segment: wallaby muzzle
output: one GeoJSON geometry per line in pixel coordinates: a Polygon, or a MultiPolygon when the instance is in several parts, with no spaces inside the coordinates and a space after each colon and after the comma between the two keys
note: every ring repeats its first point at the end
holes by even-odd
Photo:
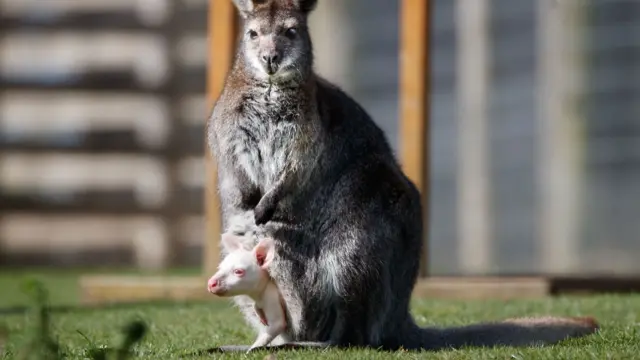
{"type": "Polygon", "coordinates": [[[279,65],[281,57],[274,51],[264,53],[259,57],[265,70],[270,76],[277,72],[279,65]]]}

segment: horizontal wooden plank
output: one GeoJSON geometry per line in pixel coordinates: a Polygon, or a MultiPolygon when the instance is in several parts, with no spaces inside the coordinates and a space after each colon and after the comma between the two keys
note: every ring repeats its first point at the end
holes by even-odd
{"type": "Polygon", "coordinates": [[[166,92],[166,87],[162,85],[154,87],[148,87],[138,82],[134,74],[129,71],[118,71],[102,70],[84,73],[74,74],[52,74],[49,76],[36,76],[29,78],[21,76],[0,76],[0,88],[8,90],[67,91],[76,91],[80,90],[84,91],[103,92],[133,92],[147,94],[160,94],[166,92]]]}
{"type": "Polygon", "coordinates": [[[88,154],[94,155],[103,154],[134,154],[152,156],[180,157],[187,156],[202,156],[204,152],[204,144],[202,140],[203,128],[202,124],[186,124],[182,121],[184,125],[178,135],[172,138],[173,142],[161,147],[152,148],[141,144],[137,141],[135,132],[131,130],[97,130],[85,132],[77,132],[65,134],[58,133],[54,136],[9,136],[9,134],[0,134],[0,151],[4,153],[12,152],[31,153],[48,153],[55,152],[59,153],[88,154]]]}
{"type": "MultiPolygon", "coordinates": [[[[152,95],[163,96],[169,89],[166,83],[162,83],[157,86],[146,86],[138,82],[132,73],[117,71],[99,71],[82,74],[72,75],[51,76],[50,78],[42,76],[32,78],[16,77],[9,78],[0,76],[0,88],[5,90],[34,91],[88,91],[100,93],[109,93],[128,92],[137,93],[145,95],[152,95]]],[[[180,90],[185,92],[196,93],[200,93],[204,91],[205,84],[203,79],[198,77],[198,74],[191,74],[187,73],[184,78],[180,80],[180,90]]]]}
{"type": "Polygon", "coordinates": [[[591,293],[595,292],[602,293],[636,293],[640,292],[640,275],[617,275],[613,276],[605,275],[593,275],[589,276],[554,276],[549,279],[550,285],[550,292],[553,294],[566,294],[591,293]]]}
{"type": "Polygon", "coordinates": [[[23,213],[54,213],[58,214],[67,213],[78,213],[93,214],[97,213],[118,214],[155,214],[160,212],[162,208],[146,207],[136,202],[134,199],[135,194],[131,191],[96,191],[58,192],[47,195],[35,192],[8,193],[5,191],[0,191],[0,212],[23,213]]]}
{"type": "Polygon", "coordinates": [[[502,299],[535,298],[549,295],[549,283],[545,278],[541,277],[429,277],[423,281],[419,281],[414,289],[414,296],[421,298],[467,299],[502,299]]]}
{"type": "MultiPolygon", "coordinates": [[[[210,295],[206,290],[206,277],[156,277],[134,276],[85,276],[80,281],[82,301],[86,303],[104,303],[161,300],[189,300],[220,299],[210,295]]],[[[420,280],[417,284],[413,294],[415,298],[482,299],[500,299],[541,297],[548,295],[546,281],[541,278],[527,278],[503,280],[498,278],[474,279],[463,278],[457,278],[420,280]]]]}
{"type": "MultiPolygon", "coordinates": [[[[71,268],[100,266],[119,267],[129,267],[135,263],[135,258],[134,253],[131,247],[117,246],[106,249],[104,248],[92,249],[88,245],[86,249],[79,250],[75,249],[66,253],[62,250],[52,251],[46,246],[42,246],[40,249],[24,251],[6,251],[0,252],[0,265],[5,266],[28,267],[32,266],[39,267],[45,266],[54,267],[58,269],[65,268],[71,268]]],[[[48,244],[52,241],[43,239],[40,244],[48,244]]],[[[124,242],[119,239],[114,239],[115,244],[124,242]]]]}
{"type": "Polygon", "coordinates": [[[80,31],[85,32],[110,30],[141,31],[156,32],[163,29],[163,23],[152,25],[144,24],[134,12],[67,12],[56,14],[50,14],[39,16],[6,16],[0,17],[0,31],[27,30],[31,31],[35,30],[44,31],[61,30],[80,31]]]}
{"type": "MultiPolygon", "coordinates": [[[[81,299],[84,303],[105,303],[162,300],[214,300],[219,298],[211,296],[206,290],[206,276],[180,277],[111,276],[101,276],[95,275],[82,277],[80,281],[81,299]]],[[[509,299],[536,298],[570,292],[569,288],[558,287],[554,293],[551,288],[555,279],[542,277],[496,277],[456,277],[428,278],[417,282],[413,295],[417,299],[422,298],[461,299],[465,300],[494,299],[504,300],[509,299]]],[[[570,279],[581,282],[586,292],[593,293],[603,290],[601,285],[605,283],[625,283],[636,291],[640,291],[640,276],[627,278],[612,276],[611,277],[575,278],[568,277],[558,278],[559,282],[567,285],[570,279]]],[[[613,292],[627,290],[626,288],[608,289],[613,292]]]]}
{"type": "Polygon", "coordinates": [[[208,24],[207,23],[208,6],[209,5],[205,4],[201,6],[191,6],[183,8],[180,15],[179,25],[182,31],[187,32],[191,32],[206,33],[208,24]]]}
{"type": "Polygon", "coordinates": [[[156,149],[148,148],[135,144],[120,144],[117,146],[87,143],[67,144],[57,144],[48,142],[36,141],[26,141],[22,142],[8,142],[0,143],[0,152],[5,154],[12,153],[38,154],[43,153],[83,154],[90,155],[121,154],[126,155],[140,155],[160,157],[166,155],[165,149],[156,149]]]}
{"type": "Polygon", "coordinates": [[[179,75],[177,80],[182,91],[186,92],[197,93],[204,93],[206,84],[206,69],[203,63],[202,66],[187,66],[179,68],[179,75]]]}
{"type": "MultiPolygon", "coordinates": [[[[36,191],[25,191],[9,193],[0,189],[0,213],[47,214],[78,214],[93,215],[98,214],[109,215],[161,215],[167,210],[163,205],[151,207],[142,205],[136,201],[134,192],[129,190],[107,191],[84,190],[73,192],[59,192],[48,194],[43,194],[36,191]]],[[[190,215],[203,213],[202,189],[196,188],[184,188],[179,189],[178,201],[171,206],[177,207],[179,212],[190,215]]]]}
{"type": "Polygon", "coordinates": [[[0,135],[0,150],[6,151],[10,150],[24,152],[47,152],[51,151],[62,152],[72,152],[99,154],[115,152],[122,153],[140,153],[152,155],[161,155],[164,149],[153,149],[142,146],[136,139],[136,135],[134,131],[125,129],[121,130],[117,129],[115,130],[96,130],[84,132],[62,133],[58,133],[54,135],[44,134],[40,134],[36,136],[25,136],[11,135],[7,133],[0,135]]]}
{"type": "MultiPolygon", "coordinates": [[[[0,17],[0,31],[30,30],[30,32],[37,31],[54,31],[59,30],[84,32],[123,31],[150,32],[160,32],[166,29],[164,22],[149,24],[144,22],[132,11],[124,12],[104,11],[84,12],[68,12],[56,14],[51,13],[41,16],[6,16],[0,17]]],[[[179,20],[180,28],[186,31],[198,31],[202,32],[206,30],[206,9],[200,6],[186,9],[179,14],[179,20]]]]}
{"type": "Polygon", "coordinates": [[[204,156],[205,147],[205,140],[203,139],[205,136],[204,120],[200,123],[195,123],[187,124],[182,121],[183,126],[180,131],[180,135],[173,138],[174,143],[173,146],[174,152],[183,155],[200,156],[204,156]]]}
{"type": "Polygon", "coordinates": [[[107,276],[85,276],[80,279],[80,301],[84,304],[102,304],[139,301],[168,300],[179,301],[206,300],[221,300],[222,298],[216,297],[208,293],[206,289],[206,278],[197,276],[171,277],[107,276]]]}

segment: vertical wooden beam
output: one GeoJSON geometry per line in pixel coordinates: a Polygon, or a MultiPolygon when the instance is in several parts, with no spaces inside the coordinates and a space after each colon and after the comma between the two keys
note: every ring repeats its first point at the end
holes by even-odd
{"type": "Polygon", "coordinates": [[[491,245],[492,227],[490,200],[490,167],[488,141],[488,120],[487,122],[489,53],[488,22],[489,0],[455,0],[455,18],[457,42],[457,63],[456,72],[458,104],[457,120],[458,124],[458,203],[457,207],[458,221],[458,255],[460,270],[465,273],[482,274],[490,269],[492,249],[491,245]]]}
{"type": "Polygon", "coordinates": [[[399,124],[401,161],[403,170],[420,191],[422,196],[424,217],[423,237],[425,245],[421,260],[420,276],[426,276],[428,271],[429,197],[430,186],[429,181],[429,147],[430,85],[430,12],[431,0],[402,0],[400,14],[401,33],[400,46],[400,75],[399,79],[400,111],[399,124]]]}
{"type": "Polygon", "coordinates": [[[584,87],[584,60],[580,52],[580,33],[586,4],[578,0],[540,1],[538,7],[538,73],[539,85],[537,90],[539,105],[538,165],[540,185],[540,205],[538,235],[541,272],[562,273],[576,269],[580,259],[577,253],[580,209],[581,174],[583,140],[580,106],[580,92],[584,87]]]}
{"type": "MultiPolygon", "coordinates": [[[[227,73],[233,63],[238,25],[238,17],[234,6],[231,0],[209,0],[208,27],[208,49],[207,72],[207,101],[208,109],[212,109],[223,88],[227,73]]],[[[206,170],[205,187],[205,232],[203,262],[202,268],[205,276],[212,274],[217,266],[220,258],[219,240],[222,229],[222,222],[219,197],[217,190],[217,173],[215,161],[206,143],[206,133],[205,135],[205,166],[206,170]]]]}

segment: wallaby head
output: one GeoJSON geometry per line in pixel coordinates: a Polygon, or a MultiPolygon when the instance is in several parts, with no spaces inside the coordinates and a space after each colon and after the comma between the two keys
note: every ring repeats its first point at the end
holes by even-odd
{"type": "Polygon", "coordinates": [[[239,53],[249,74],[256,79],[273,83],[281,83],[293,80],[302,80],[311,70],[313,65],[312,46],[307,23],[308,14],[315,8],[318,0],[233,0],[244,20],[243,30],[239,53]]]}

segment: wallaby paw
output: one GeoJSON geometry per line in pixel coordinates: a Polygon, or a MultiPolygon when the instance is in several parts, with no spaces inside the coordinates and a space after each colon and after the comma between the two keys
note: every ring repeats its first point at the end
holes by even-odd
{"type": "Polygon", "coordinates": [[[271,220],[274,214],[275,210],[275,206],[269,206],[261,201],[254,210],[254,218],[255,224],[259,226],[264,224],[271,220]]]}

